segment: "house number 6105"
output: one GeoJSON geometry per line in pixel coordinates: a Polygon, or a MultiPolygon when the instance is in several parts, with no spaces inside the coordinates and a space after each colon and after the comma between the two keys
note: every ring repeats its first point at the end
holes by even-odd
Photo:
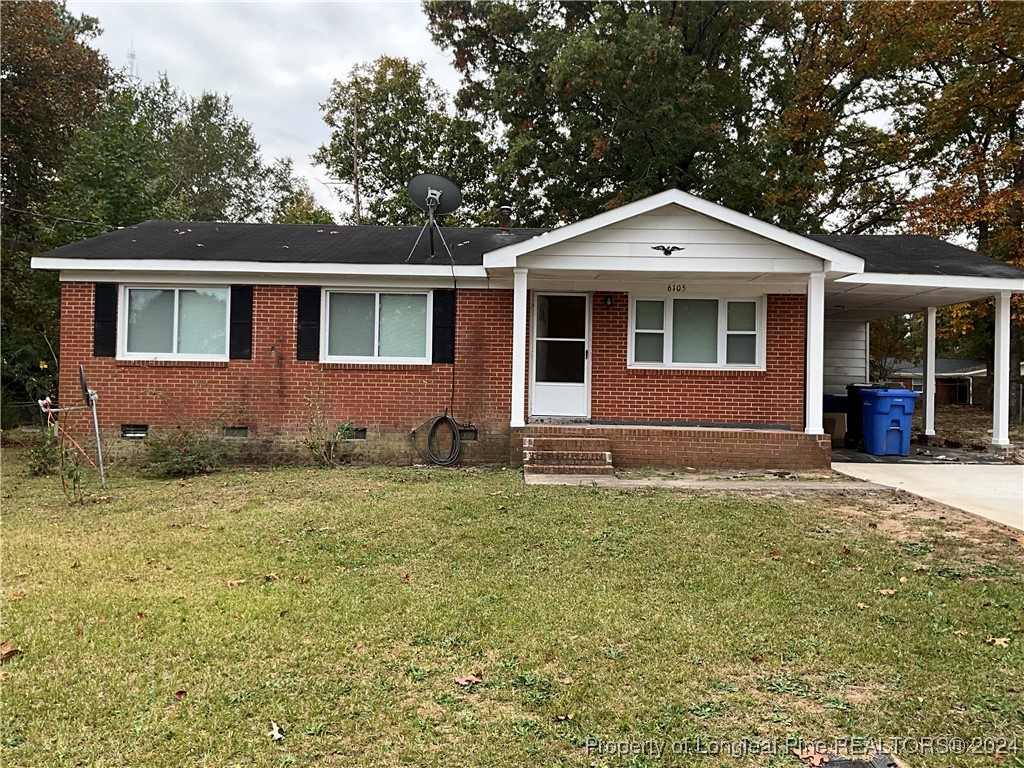
{"type": "Polygon", "coordinates": [[[681,293],[686,291],[686,287],[685,284],[669,284],[667,287],[667,291],[671,293],[681,293]]]}

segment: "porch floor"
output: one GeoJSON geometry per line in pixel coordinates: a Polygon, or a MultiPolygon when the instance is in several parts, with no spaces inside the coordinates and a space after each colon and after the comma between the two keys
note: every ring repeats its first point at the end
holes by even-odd
{"type": "Polygon", "coordinates": [[[911,443],[909,456],[888,455],[880,456],[864,453],[852,448],[832,448],[832,463],[906,464],[1004,464],[1008,462],[1002,453],[947,448],[911,443]]]}

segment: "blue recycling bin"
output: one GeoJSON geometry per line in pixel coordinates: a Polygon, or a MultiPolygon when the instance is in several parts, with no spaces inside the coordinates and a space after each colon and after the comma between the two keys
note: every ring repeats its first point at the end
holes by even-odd
{"type": "Polygon", "coordinates": [[[908,456],[910,444],[914,406],[919,394],[905,389],[861,389],[863,425],[864,451],[875,456],[891,455],[908,456]]]}

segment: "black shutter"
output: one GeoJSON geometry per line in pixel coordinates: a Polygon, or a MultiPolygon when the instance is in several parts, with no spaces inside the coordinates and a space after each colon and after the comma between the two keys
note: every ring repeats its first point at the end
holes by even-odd
{"type": "Polygon", "coordinates": [[[433,297],[432,363],[454,363],[455,355],[455,320],[456,310],[454,290],[433,290],[433,297]]]}
{"type": "Polygon", "coordinates": [[[320,311],[321,291],[319,287],[298,287],[296,360],[319,360],[320,352],[320,311]]]}
{"type": "Polygon", "coordinates": [[[118,293],[118,285],[111,283],[97,283],[94,287],[94,336],[93,357],[116,357],[117,335],[118,293]]]}
{"type": "Polygon", "coordinates": [[[248,360],[252,358],[253,287],[249,285],[231,285],[229,352],[229,358],[248,360]]]}

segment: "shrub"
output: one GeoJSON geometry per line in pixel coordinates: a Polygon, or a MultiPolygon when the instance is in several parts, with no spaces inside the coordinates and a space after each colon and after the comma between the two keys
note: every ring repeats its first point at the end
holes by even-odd
{"type": "Polygon", "coordinates": [[[171,429],[155,431],[149,435],[146,441],[147,464],[150,472],[157,477],[187,477],[214,471],[220,467],[227,453],[227,448],[219,438],[213,437],[201,428],[180,426],[171,429]]]}

